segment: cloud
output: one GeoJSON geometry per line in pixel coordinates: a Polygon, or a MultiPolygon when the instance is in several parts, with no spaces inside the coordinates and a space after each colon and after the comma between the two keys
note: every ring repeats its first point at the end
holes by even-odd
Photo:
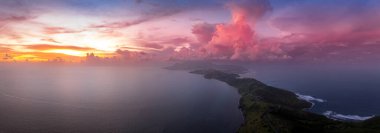
{"type": "Polygon", "coordinates": [[[122,28],[126,28],[144,23],[161,19],[172,16],[189,11],[200,9],[206,9],[215,7],[219,7],[221,4],[229,0],[193,0],[189,1],[173,0],[134,0],[135,3],[139,4],[134,7],[130,9],[134,11],[134,15],[138,16],[137,17],[137,18],[130,20],[118,21],[110,22],[106,22],[102,24],[95,24],[90,26],[90,28],[116,28],[114,29],[122,28]]]}
{"type": "Polygon", "coordinates": [[[269,1],[263,0],[244,0],[232,2],[227,4],[227,6],[231,11],[232,16],[231,23],[225,23],[217,24],[213,27],[209,24],[197,24],[193,26],[193,33],[198,39],[200,43],[205,43],[207,44],[196,52],[202,56],[206,56],[205,58],[227,59],[238,60],[256,60],[260,56],[262,56],[258,54],[265,54],[261,51],[273,51],[271,47],[258,45],[257,38],[254,29],[251,27],[254,27],[259,19],[266,13],[272,10],[271,6],[269,1]]]}
{"type": "Polygon", "coordinates": [[[69,50],[84,51],[88,51],[95,50],[97,49],[87,47],[71,46],[67,45],[63,46],[57,45],[41,44],[36,44],[32,45],[24,45],[24,49],[25,48],[33,50],[47,50],[62,49],[69,50]]]}
{"type": "Polygon", "coordinates": [[[124,50],[118,49],[115,53],[119,55],[125,60],[129,61],[133,60],[135,61],[148,60],[152,58],[150,55],[144,52],[134,51],[124,50]]]}
{"type": "Polygon", "coordinates": [[[0,22],[18,22],[28,20],[34,17],[26,16],[17,16],[6,14],[1,14],[0,17],[0,22]]]}
{"type": "Polygon", "coordinates": [[[347,62],[376,60],[380,58],[378,54],[380,51],[380,10],[377,8],[379,4],[374,3],[370,3],[370,1],[354,1],[349,0],[345,1],[335,1],[319,3],[307,2],[301,2],[291,5],[275,14],[270,21],[272,26],[286,35],[272,40],[281,45],[281,50],[296,61],[309,62],[347,62]]]}
{"type": "MultiPolygon", "coordinates": [[[[15,35],[15,31],[14,33],[13,28],[9,27],[12,25],[18,23],[29,21],[35,18],[34,16],[30,16],[29,14],[19,14],[5,13],[1,11],[0,12],[0,33],[4,35],[5,36],[13,36],[15,35]],[[8,35],[5,35],[6,34],[8,35]]],[[[0,7],[1,9],[1,5],[0,7]]]]}
{"type": "Polygon", "coordinates": [[[13,51],[13,49],[8,47],[0,46],[0,53],[5,53],[13,51]]]}
{"type": "MultiPolygon", "coordinates": [[[[44,50],[49,49],[75,49],[81,51],[97,50],[91,48],[72,46],[63,46],[74,41],[85,44],[86,40],[74,40],[75,33],[85,33],[108,44],[113,48],[123,50],[124,54],[143,50],[146,54],[157,56],[167,56],[171,53],[173,57],[196,59],[257,60],[327,60],[331,59],[340,60],[358,58],[368,58],[376,57],[380,51],[380,15],[379,2],[375,0],[351,0],[323,1],[314,0],[287,2],[272,1],[275,8],[274,11],[269,0],[193,0],[189,1],[177,0],[133,0],[129,1],[119,0],[114,1],[70,0],[40,0],[33,2],[26,0],[0,0],[0,36],[2,43],[12,43],[21,45],[26,49],[44,50]],[[56,22],[51,16],[61,16],[68,21],[75,21],[75,23],[68,23],[60,26],[62,21],[56,22]],[[225,13],[222,9],[230,9],[231,15],[230,22],[226,22],[225,13]],[[141,32],[147,33],[146,37],[134,38],[135,34],[141,32]],[[87,18],[78,21],[74,20],[79,16],[87,18]],[[38,46],[28,46],[24,45],[33,42],[38,46]],[[195,21],[188,21],[189,18],[202,18],[195,21]],[[163,19],[168,19],[168,21],[159,21],[163,19]],[[140,26],[127,29],[131,26],[140,26]],[[68,34],[62,36],[57,34],[68,34]],[[192,23],[192,28],[188,29],[192,23]]],[[[7,51],[3,47],[1,51],[7,51]]]]}
{"type": "Polygon", "coordinates": [[[6,40],[11,40],[14,42],[20,42],[23,40],[24,36],[29,35],[32,30],[28,31],[26,31],[23,29],[16,29],[20,26],[25,26],[31,24],[35,24],[34,19],[38,18],[38,14],[36,10],[29,5],[28,1],[22,0],[1,0],[0,3],[0,39],[2,39],[3,43],[8,43],[3,41],[6,40]]]}
{"type": "Polygon", "coordinates": [[[83,31],[79,30],[75,30],[67,28],[61,27],[44,27],[44,29],[43,29],[45,34],[66,34],[75,33],[79,33],[83,31]]]}
{"type": "Polygon", "coordinates": [[[0,55],[0,61],[34,61],[32,62],[38,61],[36,62],[43,61],[50,61],[54,60],[58,58],[65,61],[74,62],[79,62],[83,59],[82,57],[74,56],[69,55],[60,53],[54,53],[36,52],[25,52],[15,51],[11,51],[6,53],[1,53],[5,55],[0,55]]]}
{"type": "Polygon", "coordinates": [[[292,6],[281,12],[284,12],[270,21],[274,27],[289,34],[287,41],[294,43],[359,43],[379,41],[380,31],[380,10],[375,6],[373,7],[365,1],[348,1],[339,1],[339,7],[336,3],[314,4],[308,3],[292,6]]]}
{"type": "Polygon", "coordinates": [[[170,8],[156,7],[146,12],[141,14],[137,19],[131,20],[122,21],[114,22],[107,22],[103,24],[91,25],[90,28],[110,28],[114,29],[125,28],[143,23],[166,17],[176,14],[182,11],[181,9],[177,8],[170,8]]]}
{"type": "Polygon", "coordinates": [[[4,0],[0,1],[0,27],[2,23],[10,23],[26,21],[32,19],[36,17],[35,13],[31,8],[26,2],[27,1],[17,0],[4,0]]]}
{"type": "Polygon", "coordinates": [[[155,51],[156,49],[147,48],[143,47],[138,47],[124,46],[125,47],[120,47],[119,50],[123,50],[134,51],[147,51],[145,52],[155,51]]]}
{"type": "Polygon", "coordinates": [[[192,40],[187,37],[174,37],[172,38],[168,38],[161,41],[161,43],[166,44],[170,44],[174,46],[182,45],[182,44],[194,42],[192,40]]]}
{"type": "Polygon", "coordinates": [[[233,23],[244,23],[251,22],[250,24],[253,26],[255,26],[256,22],[267,12],[272,10],[272,7],[269,1],[270,0],[242,0],[240,1],[235,1],[227,4],[232,13],[232,19],[233,23]]]}
{"type": "Polygon", "coordinates": [[[8,39],[16,41],[20,41],[23,37],[22,34],[21,34],[17,32],[15,32],[15,30],[11,28],[7,27],[3,26],[5,27],[0,27],[0,37],[3,39],[8,39]]]}
{"type": "Polygon", "coordinates": [[[176,37],[176,36],[163,37],[157,38],[149,37],[145,37],[142,33],[141,35],[137,37],[134,41],[135,44],[141,47],[150,48],[148,49],[162,50],[163,48],[170,47],[178,47],[193,43],[194,41],[188,37],[184,37],[180,36],[176,37]]]}
{"type": "Polygon", "coordinates": [[[254,32],[248,24],[244,21],[238,21],[237,23],[227,24],[220,24],[216,25],[216,30],[214,34],[214,35],[209,43],[208,48],[213,56],[223,56],[227,58],[235,59],[240,58],[245,50],[254,45],[255,45],[254,38],[254,32]]]}
{"type": "Polygon", "coordinates": [[[380,54],[376,54],[380,52],[380,42],[376,43],[370,44],[342,44],[308,45],[300,45],[294,46],[290,49],[286,50],[287,54],[292,57],[294,61],[303,62],[335,62],[335,63],[339,62],[354,63],[352,62],[378,60],[380,59],[380,54]]]}
{"type": "Polygon", "coordinates": [[[182,49],[178,51],[176,56],[181,55],[181,57],[192,56],[187,58],[198,56],[202,58],[242,60],[264,60],[268,61],[275,60],[299,60],[305,62],[311,61],[344,60],[348,61],[347,56],[352,60],[357,60],[376,59],[380,57],[375,54],[380,52],[380,38],[380,11],[377,7],[365,2],[350,1],[330,2],[299,2],[291,5],[283,10],[278,11],[270,20],[270,25],[286,36],[267,38],[259,38],[254,28],[257,22],[268,12],[272,11],[269,1],[243,1],[228,2],[227,7],[231,10],[232,16],[231,23],[223,23],[217,24],[213,27],[206,23],[193,25],[192,33],[197,37],[199,43],[206,44],[198,50],[186,49],[182,49]]]}
{"type": "Polygon", "coordinates": [[[42,38],[41,41],[45,41],[53,43],[59,43],[61,42],[54,40],[56,39],[50,38],[42,38]]]}
{"type": "Polygon", "coordinates": [[[161,60],[169,59],[171,56],[175,56],[177,55],[176,50],[180,50],[182,48],[188,48],[192,47],[193,40],[187,37],[169,37],[153,38],[149,38],[151,37],[146,38],[142,35],[141,35],[133,41],[136,46],[125,46],[120,48],[117,52],[119,55],[123,55],[123,57],[130,58],[150,59],[161,60]],[[143,54],[139,53],[141,52],[145,53],[143,54]],[[140,56],[142,57],[137,57],[140,56]]]}
{"type": "Polygon", "coordinates": [[[200,43],[208,43],[212,38],[215,31],[215,24],[204,23],[201,23],[193,25],[192,30],[192,32],[197,38],[200,43]]]}
{"type": "Polygon", "coordinates": [[[142,45],[144,46],[142,47],[146,47],[156,49],[161,49],[164,47],[162,45],[155,43],[146,43],[142,45]]]}

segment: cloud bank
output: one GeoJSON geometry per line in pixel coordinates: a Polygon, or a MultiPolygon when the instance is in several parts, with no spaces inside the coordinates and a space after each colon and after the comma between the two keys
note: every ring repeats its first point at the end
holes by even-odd
{"type": "Polygon", "coordinates": [[[380,52],[380,10],[374,6],[380,4],[374,1],[334,1],[330,2],[306,1],[290,4],[278,10],[274,10],[269,1],[257,0],[250,1],[245,0],[239,1],[231,1],[225,5],[231,12],[231,18],[230,23],[222,23],[212,24],[204,22],[193,25],[192,32],[199,42],[204,45],[200,49],[194,50],[195,49],[182,50],[183,55],[197,56],[201,58],[230,60],[263,61],[290,61],[313,62],[342,61],[351,62],[376,59],[380,58],[376,53],[380,52]],[[260,37],[256,29],[257,23],[260,22],[265,15],[270,16],[264,22],[281,35],[274,37],[260,37]]]}
{"type": "Polygon", "coordinates": [[[127,50],[131,52],[144,52],[135,56],[149,56],[158,60],[172,59],[193,60],[225,60],[283,62],[343,62],[372,61],[380,59],[380,2],[376,0],[345,0],[323,1],[318,0],[296,1],[264,0],[193,0],[189,1],[177,0],[133,0],[129,1],[121,0],[100,1],[84,0],[38,0],[31,2],[27,0],[1,0],[0,5],[0,43],[13,45],[1,49],[1,51],[16,52],[22,52],[23,48],[18,46],[39,44],[58,45],[55,47],[69,46],[86,47],[106,51],[102,54],[109,54],[120,55],[120,50],[127,50]]]}
{"type": "MultiPolygon", "coordinates": [[[[248,60],[271,59],[283,59],[288,58],[279,47],[279,45],[267,43],[262,45],[259,39],[254,28],[259,20],[266,14],[271,11],[272,11],[272,7],[269,1],[265,0],[244,0],[240,1],[236,1],[227,3],[226,6],[231,12],[231,18],[230,23],[223,23],[215,24],[203,23],[195,24],[192,29],[192,33],[197,37],[198,41],[205,45],[195,52],[203,58],[215,59],[234,60],[248,60]]],[[[185,51],[189,53],[189,50],[185,51]]]]}

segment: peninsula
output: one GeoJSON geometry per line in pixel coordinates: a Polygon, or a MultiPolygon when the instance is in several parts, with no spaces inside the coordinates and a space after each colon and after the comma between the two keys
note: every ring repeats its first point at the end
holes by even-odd
{"type": "Polygon", "coordinates": [[[380,117],[376,117],[360,122],[348,122],[332,120],[324,116],[306,111],[305,109],[309,108],[313,105],[306,101],[300,99],[292,92],[267,85],[253,78],[243,78],[236,74],[213,69],[202,69],[200,70],[191,71],[191,73],[203,75],[207,79],[213,79],[221,81],[237,89],[241,96],[239,106],[244,115],[244,122],[237,132],[242,133],[380,133],[380,117]]]}

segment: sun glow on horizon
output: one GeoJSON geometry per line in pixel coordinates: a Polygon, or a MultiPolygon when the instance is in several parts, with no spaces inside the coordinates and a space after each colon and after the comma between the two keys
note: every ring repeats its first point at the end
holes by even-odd
{"type": "Polygon", "coordinates": [[[110,39],[109,40],[105,39],[90,38],[83,41],[85,42],[82,43],[89,45],[89,46],[98,50],[104,51],[113,52],[117,50],[117,42],[110,39]]]}
{"type": "Polygon", "coordinates": [[[24,55],[15,56],[13,59],[13,60],[18,61],[30,61],[34,62],[43,61],[48,61],[48,59],[43,59],[38,57],[38,56],[31,54],[22,54],[24,55]]]}
{"type": "Polygon", "coordinates": [[[297,2],[279,2],[282,0],[222,0],[217,2],[213,0],[199,1],[175,2],[155,0],[105,1],[77,0],[40,0],[30,2],[23,0],[0,0],[0,61],[23,61],[31,59],[41,59],[50,61],[59,58],[65,60],[80,60],[88,53],[93,53],[100,58],[118,56],[124,59],[131,58],[138,60],[165,60],[169,59],[194,60],[214,59],[221,60],[268,61],[268,62],[285,61],[317,62],[322,61],[341,61],[346,62],[376,60],[380,59],[378,47],[380,32],[379,24],[380,18],[378,14],[380,2],[371,1],[369,5],[366,0],[359,2],[353,0],[325,2],[316,0],[297,2]],[[37,56],[13,58],[24,54],[37,56]],[[308,16],[316,16],[319,21],[315,21],[308,16]],[[361,8],[354,8],[359,4],[361,8]],[[323,11],[317,10],[323,7],[323,11]]]}
{"type": "Polygon", "coordinates": [[[86,53],[88,52],[74,50],[64,49],[55,49],[51,50],[46,50],[42,52],[51,53],[59,53],[73,56],[77,56],[82,57],[86,56],[86,53]]]}

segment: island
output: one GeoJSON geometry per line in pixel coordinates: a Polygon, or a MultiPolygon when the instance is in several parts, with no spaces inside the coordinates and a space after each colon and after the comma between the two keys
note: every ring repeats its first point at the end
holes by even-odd
{"type": "Polygon", "coordinates": [[[194,70],[211,69],[219,70],[221,71],[230,73],[243,74],[249,71],[245,68],[244,67],[232,64],[229,64],[225,62],[220,63],[216,63],[208,61],[183,61],[181,62],[177,62],[174,64],[165,68],[169,70],[183,70],[190,71],[194,70]]]}
{"type": "Polygon", "coordinates": [[[237,89],[237,90],[241,96],[239,104],[239,107],[243,113],[244,117],[244,122],[238,130],[237,133],[380,133],[380,117],[377,116],[367,120],[359,122],[352,122],[333,120],[319,114],[309,112],[305,109],[310,108],[312,104],[304,100],[298,98],[296,94],[292,92],[267,85],[253,78],[242,78],[237,74],[214,69],[201,69],[192,71],[190,73],[203,75],[207,79],[212,79],[221,81],[237,89]]]}

